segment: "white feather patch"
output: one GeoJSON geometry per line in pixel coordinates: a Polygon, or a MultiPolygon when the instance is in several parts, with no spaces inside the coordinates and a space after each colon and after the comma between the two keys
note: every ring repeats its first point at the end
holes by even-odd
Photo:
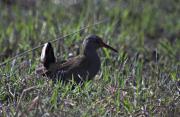
{"type": "Polygon", "coordinates": [[[48,43],[45,43],[42,49],[41,56],[41,60],[40,58],[41,62],[42,62],[46,61],[44,60],[46,56],[46,51],[48,43]]]}

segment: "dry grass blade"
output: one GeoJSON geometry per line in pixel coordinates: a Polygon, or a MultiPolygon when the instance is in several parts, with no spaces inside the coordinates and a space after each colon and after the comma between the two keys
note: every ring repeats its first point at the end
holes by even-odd
{"type": "Polygon", "coordinates": [[[24,89],[21,95],[16,108],[16,112],[15,116],[17,116],[19,109],[20,104],[24,95],[26,94],[24,93],[31,92],[29,91],[34,90],[38,88],[38,86],[33,86],[31,87],[30,87],[26,89],[24,89]]]}
{"type": "Polygon", "coordinates": [[[39,100],[39,96],[38,96],[34,98],[28,107],[28,109],[26,110],[30,111],[34,109],[38,104],[39,100]]]}

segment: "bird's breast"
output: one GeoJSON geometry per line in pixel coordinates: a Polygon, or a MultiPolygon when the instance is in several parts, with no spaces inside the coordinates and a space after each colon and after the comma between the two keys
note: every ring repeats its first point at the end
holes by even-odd
{"type": "Polygon", "coordinates": [[[91,61],[91,63],[88,70],[89,72],[89,79],[92,79],[98,72],[100,68],[100,63],[101,65],[100,61],[99,57],[91,61]]]}

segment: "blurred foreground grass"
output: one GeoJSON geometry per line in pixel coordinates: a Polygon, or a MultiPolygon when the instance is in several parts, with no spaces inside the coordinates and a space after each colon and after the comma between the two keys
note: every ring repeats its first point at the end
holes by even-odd
{"type": "Polygon", "coordinates": [[[8,0],[0,0],[0,7],[0,62],[3,62],[16,55],[46,42],[68,34],[88,25],[91,25],[100,20],[108,18],[109,22],[104,23],[94,27],[83,30],[76,34],[60,40],[54,43],[56,55],[62,59],[66,59],[70,52],[76,55],[84,37],[90,34],[96,34],[104,37],[104,40],[114,46],[119,50],[119,54],[114,54],[106,50],[99,51],[102,62],[101,70],[95,79],[90,82],[86,82],[83,88],[78,87],[74,90],[71,90],[71,85],[64,86],[61,83],[53,84],[45,78],[34,75],[34,70],[38,63],[41,49],[35,50],[24,56],[16,59],[0,68],[0,116],[83,116],[172,116],[176,116],[180,115],[180,40],[180,2],[177,0],[154,0],[150,1],[120,0],[103,1],[99,0],[84,1],[80,0],[71,0],[68,2],[55,0],[51,2],[47,1],[23,0],[16,0],[19,2],[2,2],[8,0]]]}

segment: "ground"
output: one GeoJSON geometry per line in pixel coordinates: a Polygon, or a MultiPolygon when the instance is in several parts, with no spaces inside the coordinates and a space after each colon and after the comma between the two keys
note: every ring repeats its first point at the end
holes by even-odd
{"type": "Polygon", "coordinates": [[[180,113],[180,13],[180,1],[176,0],[153,0],[149,1],[135,0],[91,0],[87,1],[79,0],[53,0],[50,2],[41,0],[37,1],[33,0],[1,0],[0,3],[0,61],[0,116],[93,116],[158,116],[177,117],[180,113]],[[66,60],[70,54],[74,56],[80,53],[82,40],[89,34],[96,34],[104,38],[104,41],[116,48],[119,52],[117,54],[105,49],[99,50],[98,52],[101,59],[101,69],[93,81],[85,82],[83,87],[78,86],[72,91],[72,85],[64,85],[60,82],[55,84],[50,80],[45,77],[37,76],[34,71],[40,62],[39,60],[42,47],[42,44],[52,40],[57,58],[62,60],[66,60]],[[100,21],[104,21],[97,25],[93,25],[100,21]]]}

